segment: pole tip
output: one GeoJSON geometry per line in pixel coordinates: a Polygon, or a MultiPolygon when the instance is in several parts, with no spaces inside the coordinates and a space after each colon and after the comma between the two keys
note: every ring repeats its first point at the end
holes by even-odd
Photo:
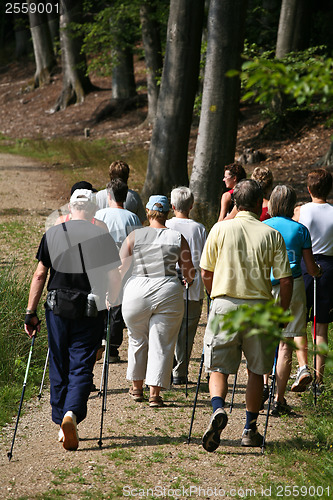
{"type": "Polygon", "coordinates": [[[102,447],[102,440],[99,440],[98,443],[99,448],[101,449],[102,447]]]}
{"type": "Polygon", "coordinates": [[[7,456],[9,460],[10,461],[12,457],[12,453],[10,451],[9,453],[8,451],[7,456]]]}

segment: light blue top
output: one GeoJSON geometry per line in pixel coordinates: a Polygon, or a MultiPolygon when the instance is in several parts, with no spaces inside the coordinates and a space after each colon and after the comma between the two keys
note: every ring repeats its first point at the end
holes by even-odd
{"type": "MultiPolygon", "coordinates": [[[[264,221],[262,222],[266,224],[280,232],[285,242],[293,278],[299,277],[302,273],[301,268],[302,250],[311,248],[311,240],[309,230],[304,225],[293,220],[287,217],[277,216],[264,221]]],[[[276,285],[280,282],[275,279],[271,272],[271,277],[272,285],[276,285]]]]}

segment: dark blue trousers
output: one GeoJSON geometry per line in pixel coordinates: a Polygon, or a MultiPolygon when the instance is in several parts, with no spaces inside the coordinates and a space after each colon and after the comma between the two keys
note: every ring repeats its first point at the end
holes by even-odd
{"type": "Polygon", "coordinates": [[[61,424],[64,414],[68,411],[73,411],[77,418],[77,424],[87,416],[87,403],[93,378],[93,370],[97,350],[100,345],[103,334],[103,319],[104,315],[101,311],[96,319],[86,317],[74,320],[68,319],[55,315],[49,310],[45,310],[48,335],[49,355],[50,401],[52,408],[52,420],[57,424],[61,424]]]}

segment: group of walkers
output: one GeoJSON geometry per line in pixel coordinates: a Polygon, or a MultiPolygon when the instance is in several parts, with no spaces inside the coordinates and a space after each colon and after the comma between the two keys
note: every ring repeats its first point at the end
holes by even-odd
{"type": "MultiPolygon", "coordinates": [[[[220,217],[207,236],[205,227],[188,217],[194,202],[193,195],[187,187],[178,187],[171,191],[171,206],[166,195],[150,196],[145,211],[138,194],[128,189],[129,167],[124,161],[111,163],[107,189],[96,193],[90,183],[80,182],[72,187],[68,214],[60,217],[43,235],[37,254],[38,265],[32,280],[25,320],[25,329],[30,337],[40,330],[37,308],[48,276],[45,310],[49,347],[50,397],[53,421],[60,426],[59,440],[67,450],[77,450],[79,443],[77,425],[86,417],[88,398],[93,385],[93,368],[108,324],[110,331],[110,362],[120,362],[119,350],[125,326],[128,333],[128,356],[127,379],[132,383],[128,394],[136,403],[144,400],[144,384],[149,386],[149,407],[164,407],[161,389],[187,383],[188,365],[201,312],[205,289],[212,300],[204,341],[204,358],[213,412],[202,441],[203,447],[211,453],[219,446],[221,433],[229,421],[224,407],[228,389],[228,375],[237,372],[243,352],[247,362],[246,422],[241,439],[242,446],[261,446],[262,438],[257,429],[257,417],[265,399],[264,386],[272,369],[274,354],[268,347],[272,339],[239,332],[231,335],[223,330],[216,332],[214,318],[235,309],[241,304],[265,303],[274,297],[286,311],[290,307],[294,320],[284,328],[283,335],[295,339],[299,368],[292,390],[303,392],[312,380],[307,361],[306,322],[313,319],[313,277],[318,277],[318,304],[317,316],[318,340],[327,342],[327,329],[333,309],[333,207],[325,201],[332,187],[332,176],[326,169],[317,169],[309,174],[308,187],[312,202],[295,209],[296,193],[290,186],[276,186],[272,193],[273,176],[267,167],[257,167],[249,180],[240,164],[225,166],[225,181],[229,196],[222,195],[220,217]],[[169,218],[171,208],[175,217],[169,218]]],[[[280,343],[277,370],[277,393],[272,412],[277,416],[290,411],[284,396],[291,370],[292,348],[287,340],[280,343]]],[[[316,381],[318,394],[322,391],[325,357],[318,354],[316,381]]]]}

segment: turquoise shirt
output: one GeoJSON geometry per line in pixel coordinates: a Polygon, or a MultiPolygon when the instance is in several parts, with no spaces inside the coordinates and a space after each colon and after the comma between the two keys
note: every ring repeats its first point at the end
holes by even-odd
{"type": "MultiPolygon", "coordinates": [[[[309,231],[304,225],[287,217],[277,216],[264,221],[263,223],[275,229],[280,232],[285,242],[293,278],[296,278],[302,275],[301,266],[302,250],[311,248],[311,240],[309,231]]],[[[272,272],[271,277],[272,285],[278,284],[279,280],[275,279],[272,272]]]]}

